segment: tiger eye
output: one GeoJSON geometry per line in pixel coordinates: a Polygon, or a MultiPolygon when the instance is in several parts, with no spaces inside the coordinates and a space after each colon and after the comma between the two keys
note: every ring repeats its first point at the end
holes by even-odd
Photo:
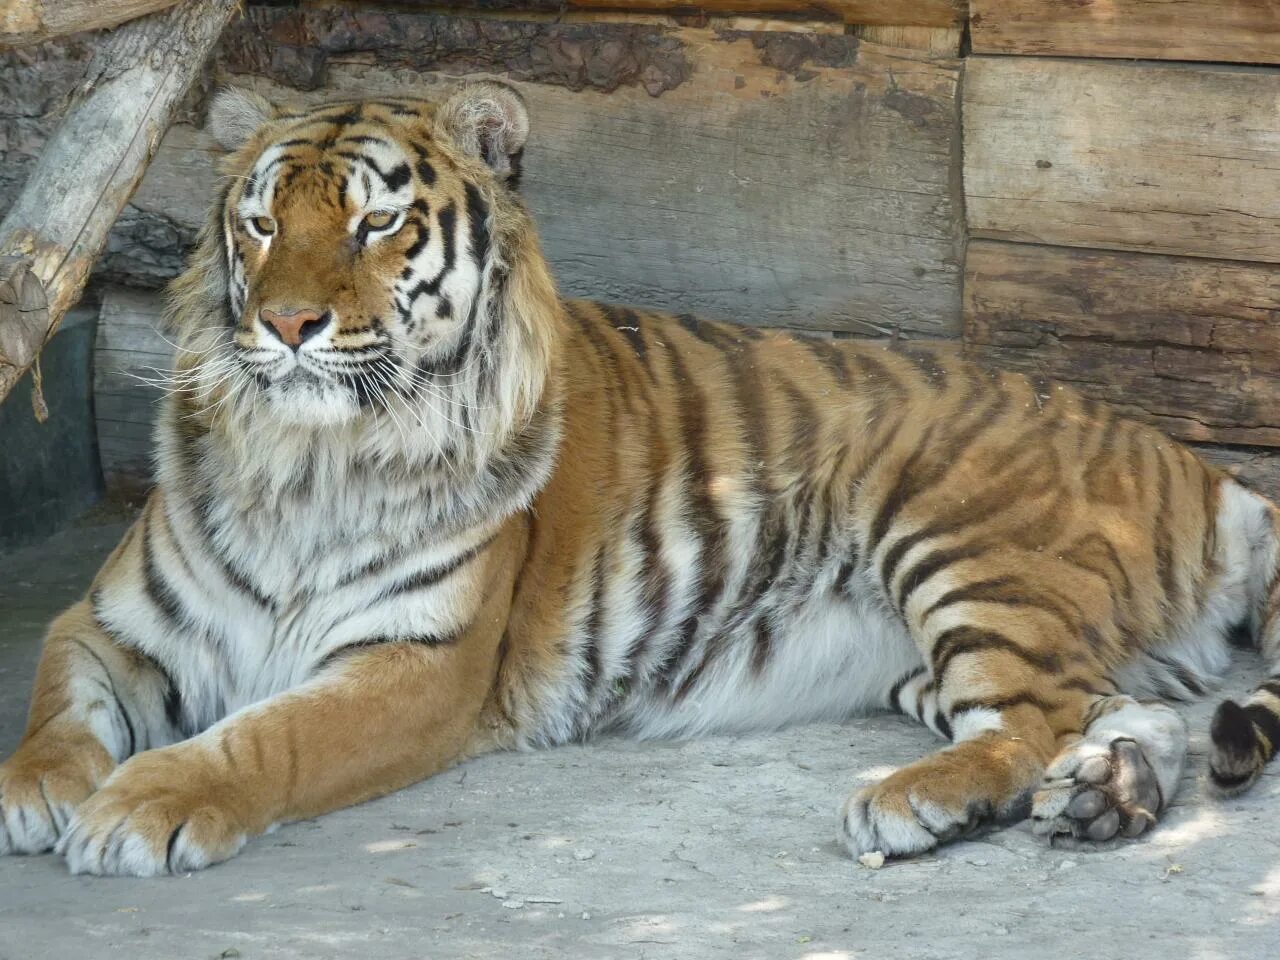
{"type": "Polygon", "coordinates": [[[250,222],[254,230],[260,234],[266,236],[272,235],[275,231],[275,223],[272,218],[260,216],[252,218],[250,222]]]}
{"type": "Polygon", "coordinates": [[[388,227],[394,220],[396,215],[394,213],[385,211],[375,211],[365,216],[363,222],[366,228],[373,230],[379,230],[388,227]]]}

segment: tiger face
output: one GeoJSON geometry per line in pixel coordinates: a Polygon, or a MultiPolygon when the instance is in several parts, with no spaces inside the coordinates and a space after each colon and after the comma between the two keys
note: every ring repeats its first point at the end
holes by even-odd
{"type": "Polygon", "coordinates": [[[218,224],[225,267],[221,274],[233,364],[258,388],[251,393],[279,421],[321,425],[353,420],[431,387],[430,378],[459,377],[483,333],[476,326],[497,314],[486,303],[492,282],[504,272],[500,229],[494,228],[514,184],[527,128],[526,112],[515,90],[495,83],[474,86],[442,106],[412,99],[333,104],[306,111],[282,110],[243,90],[224,93],[210,113],[214,135],[231,150],[218,224]]]}

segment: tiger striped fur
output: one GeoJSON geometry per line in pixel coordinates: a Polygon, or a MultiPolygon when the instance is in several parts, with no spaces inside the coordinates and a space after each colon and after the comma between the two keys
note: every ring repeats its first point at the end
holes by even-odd
{"type": "MultiPolygon", "coordinates": [[[[840,829],[849,851],[911,855],[984,826],[1028,815],[1047,837],[1086,841],[1141,834],[1171,800],[1184,762],[1186,728],[1163,700],[1202,694],[1227,663],[1229,637],[1249,637],[1280,670],[1276,510],[1166,437],[1064,388],[988,371],[936,350],[794,336],[559,298],[515,187],[528,118],[514,90],[482,83],[441,104],[389,99],[292,112],[234,91],[218,99],[210,125],[230,150],[221,193],[174,299],[178,371],[158,429],[157,488],[83,600],[52,624],[37,675],[27,735],[0,771],[0,852],[58,849],[75,872],[145,875],[190,870],[225,859],[263,830],[394,790],[485,750],[562,744],[608,730],[645,738],[756,729],[887,708],[913,715],[953,743],[850,798],[840,829]]],[[[1245,705],[1223,704],[1214,723],[1213,777],[1227,790],[1249,785],[1280,743],[1280,680],[1272,678],[1245,705]]]]}

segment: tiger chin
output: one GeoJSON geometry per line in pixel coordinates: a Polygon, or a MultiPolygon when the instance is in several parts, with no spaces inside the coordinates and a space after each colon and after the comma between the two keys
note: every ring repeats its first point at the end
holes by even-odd
{"type": "MultiPolygon", "coordinates": [[[[645,739],[761,729],[891,708],[917,718],[951,743],[849,797],[839,822],[849,852],[908,856],[1024,816],[1050,841],[1089,844],[1142,835],[1174,798],[1188,745],[1183,720],[1162,701],[1201,695],[1228,663],[1228,637],[1244,636],[1279,667],[1277,511],[1160,434],[1075,393],[920,348],[803,337],[559,298],[516,185],[529,119],[515,90],[486,82],[438,103],[393,99],[292,110],[234,90],[214,101],[209,128],[228,151],[216,203],[171,301],[177,368],[157,431],[157,484],[142,513],[77,604],[51,624],[36,678],[26,736],[0,770],[0,853],[60,852],[74,873],[150,875],[190,871],[226,859],[264,830],[394,791],[484,751],[557,745],[606,731],[645,739]]],[[[1243,704],[1224,703],[1214,721],[1211,775],[1226,792],[1249,786],[1280,744],[1280,679],[1272,677],[1243,704]]]]}

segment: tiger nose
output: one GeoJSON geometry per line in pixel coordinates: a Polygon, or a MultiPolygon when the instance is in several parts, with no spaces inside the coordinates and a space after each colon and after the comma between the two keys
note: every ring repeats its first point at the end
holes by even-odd
{"type": "Polygon", "coordinates": [[[305,341],[318,333],[326,327],[331,319],[328,311],[321,312],[311,309],[302,309],[289,312],[277,312],[263,307],[260,311],[260,318],[264,325],[275,334],[284,343],[296,349],[305,341]]]}

